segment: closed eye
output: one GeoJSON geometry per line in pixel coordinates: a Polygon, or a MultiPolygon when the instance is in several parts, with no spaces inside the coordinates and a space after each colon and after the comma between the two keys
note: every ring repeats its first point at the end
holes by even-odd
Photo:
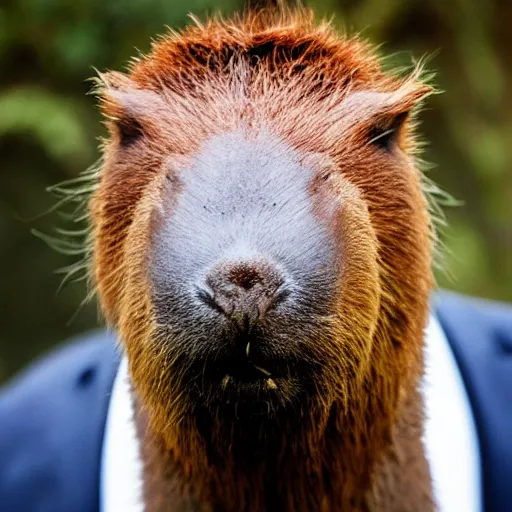
{"type": "Polygon", "coordinates": [[[408,113],[403,113],[394,117],[387,122],[380,124],[375,124],[370,130],[368,136],[368,143],[382,150],[389,152],[393,150],[398,141],[401,130],[408,116],[408,113]]]}

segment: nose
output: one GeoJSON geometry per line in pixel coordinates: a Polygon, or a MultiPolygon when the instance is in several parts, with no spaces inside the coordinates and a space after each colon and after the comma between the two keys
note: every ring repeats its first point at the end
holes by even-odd
{"type": "Polygon", "coordinates": [[[283,288],[284,280],[282,274],[273,263],[262,259],[254,259],[250,260],[225,261],[218,264],[210,269],[205,279],[205,283],[211,291],[211,295],[206,289],[201,288],[198,295],[201,300],[212,308],[222,313],[241,329],[247,330],[264,317],[267,312],[279,302],[284,299],[287,294],[283,288]]]}

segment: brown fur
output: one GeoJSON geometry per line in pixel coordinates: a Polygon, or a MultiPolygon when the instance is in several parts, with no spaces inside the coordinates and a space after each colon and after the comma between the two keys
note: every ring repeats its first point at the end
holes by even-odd
{"type": "MultiPolygon", "coordinates": [[[[127,76],[115,73],[103,76],[102,106],[112,135],[105,145],[104,164],[99,187],[92,201],[95,279],[105,316],[117,329],[127,353],[141,417],[147,417],[147,429],[141,429],[146,463],[145,498],[148,510],[306,510],[332,510],[427,511],[433,509],[429,475],[420,440],[422,429],[422,403],[416,389],[422,374],[422,342],[432,281],[431,272],[432,230],[414,159],[415,146],[409,113],[431,89],[419,80],[418,73],[402,78],[385,73],[372,48],[358,39],[337,36],[326,24],[315,25],[310,14],[302,11],[290,14],[255,14],[234,22],[212,21],[187,28],[182,34],[169,34],[155,43],[150,54],[133,63],[127,76]],[[320,391],[305,410],[301,424],[283,424],[272,439],[273,452],[241,473],[235,456],[227,449],[221,462],[209,456],[206,442],[190,414],[191,404],[180,389],[180,373],[171,371],[176,357],[157,342],[158,330],[148,288],[147,260],[153,229],[165,211],[172,213],[172,205],[163,205],[162,193],[173,181],[172,160],[185,162],[207,138],[243,126],[249,137],[263,128],[290,143],[318,171],[318,183],[313,184],[319,218],[325,215],[323,195],[337,195],[340,207],[331,231],[344,261],[338,281],[338,314],[329,318],[326,329],[340,341],[334,348],[318,339],[315,348],[327,363],[318,384],[320,391]],[[367,135],[376,126],[387,126],[401,118],[399,148],[392,156],[369,145],[367,135]],[[140,143],[123,146],[122,137],[140,129],[145,135],[140,143]]],[[[222,422],[208,440],[222,446],[222,422]]]]}

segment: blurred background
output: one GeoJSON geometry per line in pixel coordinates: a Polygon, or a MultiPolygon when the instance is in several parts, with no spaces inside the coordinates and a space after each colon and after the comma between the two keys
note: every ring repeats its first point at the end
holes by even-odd
{"type": "MultiPolygon", "coordinates": [[[[165,32],[165,26],[184,26],[189,11],[201,17],[217,11],[228,14],[242,5],[241,0],[73,0],[3,0],[0,9],[0,382],[5,380],[32,359],[78,333],[101,325],[95,302],[79,307],[87,292],[84,280],[58,288],[63,276],[54,271],[72,263],[75,258],[55,252],[31,233],[32,228],[47,234],[63,222],[56,211],[40,216],[56,203],[46,187],[76,176],[98,158],[98,137],[104,134],[87,79],[95,74],[94,69],[122,69],[137,50],[148,51],[151,37],[165,32]]],[[[435,164],[428,172],[430,177],[463,204],[445,211],[450,226],[443,233],[446,273],[438,274],[440,286],[481,297],[512,301],[512,2],[503,0],[312,0],[305,2],[320,15],[334,16],[334,22],[340,29],[358,33],[380,45],[383,54],[393,54],[393,64],[410,64],[412,59],[430,55],[429,68],[436,71],[435,83],[445,93],[431,98],[421,116],[421,129],[428,141],[424,159],[435,164]]]]}

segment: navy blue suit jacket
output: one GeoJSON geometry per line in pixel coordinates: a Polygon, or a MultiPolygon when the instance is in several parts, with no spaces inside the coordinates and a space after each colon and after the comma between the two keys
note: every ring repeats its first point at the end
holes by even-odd
{"type": "MultiPolygon", "coordinates": [[[[100,468],[103,435],[110,394],[118,363],[113,336],[102,332],[78,341],[25,371],[5,388],[0,396],[0,512],[96,512],[99,507],[100,468]]],[[[436,312],[459,365],[473,409],[480,444],[482,468],[482,490],[485,512],[512,512],[512,307],[465,298],[452,294],[442,294],[436,300],[436,312]]]]}

